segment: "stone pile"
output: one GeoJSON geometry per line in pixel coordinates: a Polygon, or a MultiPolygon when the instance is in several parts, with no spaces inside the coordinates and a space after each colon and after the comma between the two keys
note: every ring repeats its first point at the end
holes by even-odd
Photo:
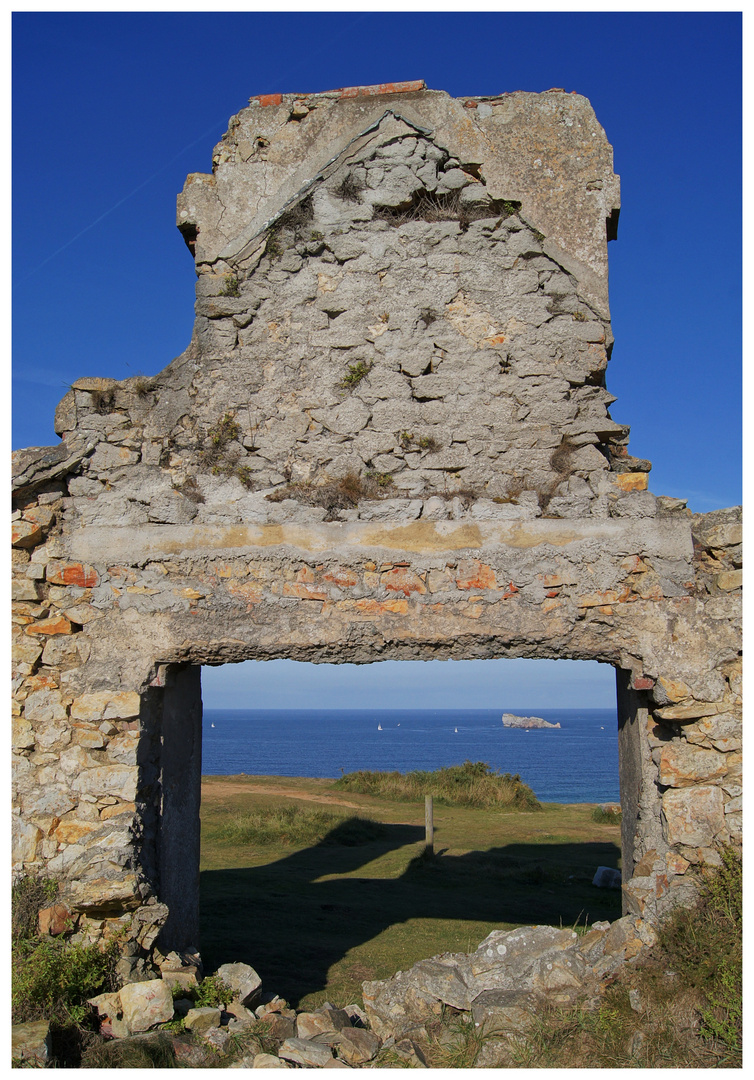
{"type": "MultiPolygon", "coordinates": [[[[233,1068],[352,1067],[380,1066],[386,1057],[419,1067],[427,1066],[428,1030],[447,1011],[468,1015],[486,1035],[519,1036],[525,1033],[544,1004],[567,1006],[579,1001],[597,1004],[604,984],[621,967],[657,941],[654,929],[643,919],[630,915],[613,923],[596,923],[584,934],[548,926],[527,926],[508,931],[492,931],[472,954],[442,954],[420,962],[387,980],[363,983],[364,1009],[355,1004],[342,1009],[326,1003],[311,1011],[296,1011],[279,997],[263,993],[260,978],[248,964],[225,964],[215,973],[231,990],[232,1000],[221,1006],[196,1007],[190,997],[180,997],[180,989],[195,990],[201,982],[198,954],[194,951],[161,957],[161,978],[127,983],[118,992],[99,995],[89,1001],[98,1016],[100,1034],[112,1039],[140,1038],[167,1028],[177,1060],[187,1066],[202,1064],[206,1049],[229,1055],[233,1036],[258,1035],[266,1049],[234,1061],[233,1068]],[[193,1038],[174,1032],[177,1019],[193,1038]]],[[[25,1058],[45,1060],[46,1024],[26,1024],[14,1028],[14,1045],[25,1058]]]]}
{"type": "Polygon", "coordinates": [[[570,929],[559,929],[549,926],[520,927],[511,931],[493,931],[472,954],[443,954],[415,964],[408,972],[399,972],[389,980],[363,983],[364,1008],[373,1030],[382,1038],[409,1036],[440,1017],[445,1007],[472,1015],[476,1025],[501,1034],[514,1034],[526,1031],[542,1004],[571,1005],[578,999],[597,999],[603,981],[657,940],[653,927],[642,918],[627,916],[613,923],[597,922],[583,936],[570,929]]]}
{"type": "MultiPolygon", "coordinates": [[[[191,998],[179,996],[181,988],[190,991],[200,985],[197,953],[189,952],[161,958],[161,977],[126,984],[118,992],[102,994],[88,1001],[98,1016],[100,1033],[108,1038],[130,1038],[161,1030],[166,1025],[180,1019],[183,1029],[202,1039],[188,1043],[178,1035],[172,1039],[176,1057],[186,1065],[199,1062],[202,1046],[227,1053],[232,1037],[257,1032],[269,1046],[276,1046],[276,1053],[262,1052],[236,1063],[233,1067],[354,1067],[371,1061],[383,1045],[383,1040],[368,1029],[365,1015],[357,1004],[340,1010],[327,1003],[312,1011],[295,1011],[280,997],[262,994],[260,977],[249,965],[239,963],[222,965],[215,974],[231,991],[232,999],[223,1005],[195,1007],[191,998]]],[[[39,1044],[39,1033],[36,1029],[29,1034],[39,1044]]]]}

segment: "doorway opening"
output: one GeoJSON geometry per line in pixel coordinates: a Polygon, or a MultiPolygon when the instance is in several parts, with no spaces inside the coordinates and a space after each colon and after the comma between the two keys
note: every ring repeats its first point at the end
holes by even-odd
{"type": "MultiPolygon", "coordinates": [[[[306,664],[282,659],[203,669],[204,718],[201,757],[180,737],[183,792],[175,807],[182,821],[199,812],[198,796],[187,795],[186,766],[202,777],[201,883],[196,839],[197,894],[201,892],[201,924],[193,912],[186,874],[177,902],[184,914],[171,922],[183,939],[191,929],[209,970],[232,960],[252,964],[272,991],[308,1008],[324,996],[345,996],[367,979],[384,977],[438,951],[472,951],[491,929],[533,922],[582,925],[621,914],[620,891],[594,888],[591,880],[598,866],[619,867],[622,843],[618,816],[593,820],[595,804],[619,805],[625,784],[619,781],[619,760],[627,756],[612,670],[606,665],[575,661],[384,661],[369,665],[306,664]],[[425,857],[424,803],[359,785],[353,773],[432,772],[465,764],[516,778],[536,796],[538,807],[506,810],[460,805],[436,796],[434,856],[425,857]],[[502,724],[503,713],[538,717],[561,728],[508,728],[502,724]]],[[[179,857],[186,867],[192,860],[184,829],[179,857]]],[[[176,694],[175,715],[185,714],[186,695],[176,694]]],[[[195,690],[198,668],[186,668],[183,674],[195,690]]]]}

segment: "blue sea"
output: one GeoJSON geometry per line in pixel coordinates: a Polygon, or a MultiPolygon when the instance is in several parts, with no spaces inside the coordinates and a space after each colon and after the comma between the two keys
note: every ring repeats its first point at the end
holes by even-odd
{"type": "Polygon", "coordinates": [[[252,710],[204,709],[202,774],[208,775],[270,775],[327,778],[362,769],[390,771],[432,770],[469,761],[483,761],[505,773],[519,774],[541,801],[562,803],[619,801],[617,719],[615,709],[508,709],[386,710],[369,709],[351,710],[252,710]],[[540,716],[562,728],[523,731],[502,727],[502,711],[540,716]]]}

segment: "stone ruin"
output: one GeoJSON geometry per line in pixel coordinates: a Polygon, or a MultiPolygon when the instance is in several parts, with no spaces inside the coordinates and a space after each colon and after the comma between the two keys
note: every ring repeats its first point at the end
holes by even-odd
{"type": "Polygon", "coordinates": [[[190,174],[178,201],[178,226],[197,264],[196,319],[190,346],[154,378],[79,378],[55,412],[60,444],[14,454],[13,571],[13,871],[54,874],[82,940],[126,930],[125,978],[147,971],[155,941],[163,953],[198,943],[201,665],[278,658],[343,663],[396,659],[534,657],[597,660],[617,669],[624,911],[649,923],[694,895],[695,870],[741,839],[741,508],[692,515],[683,502],[648,491],[649,462],[628,455],[628,428],[611,419],[605,373],[612,345],[607,284],[607,242],[616,236],[620,194],[610,146],[586,98],[557,91],[460,99],[407,82],[314,94],[259,96],[231,120],[207,174],[190,174]]]}

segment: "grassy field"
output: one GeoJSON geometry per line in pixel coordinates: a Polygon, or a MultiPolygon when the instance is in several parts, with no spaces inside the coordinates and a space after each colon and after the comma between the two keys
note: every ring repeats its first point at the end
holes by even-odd
{"type": "Polygon", "coordinates": [[[335,789],[331,780],[242,776],[202,778],[201,951],[208,972],[225,962],[240,961],[253,965],[268,990],[281,994],[297,1007],[315,1007],[326,999],[339,1006],[360,1000],[362,981],[386,977],[440,951],[472,951],[492,929],[539,923],[569,926],[620,917],[620,894],[590,885],[597,866],[619,866],[620,824],[593,820],[593,804],[543,804],[540,810],[488,810],[435,804],[435,857],[424,858],[424,805],[335,789]]]}

